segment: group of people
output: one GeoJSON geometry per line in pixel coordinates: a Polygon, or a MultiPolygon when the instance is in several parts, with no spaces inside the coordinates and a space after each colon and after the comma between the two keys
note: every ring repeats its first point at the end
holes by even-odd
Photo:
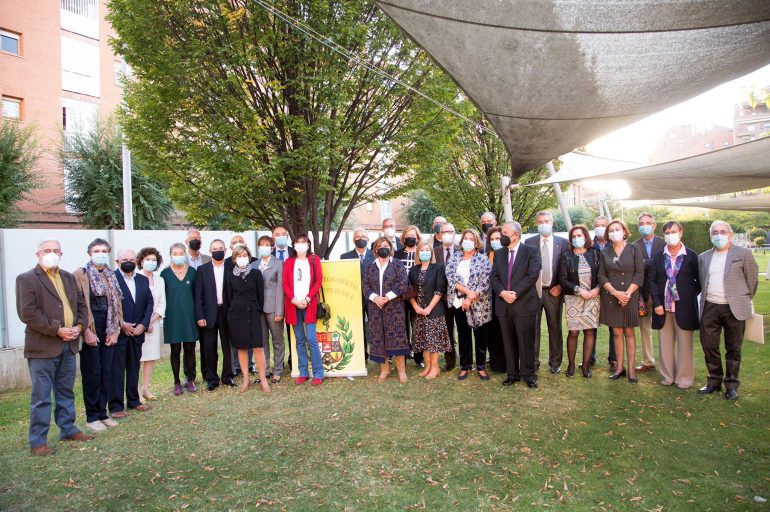
{"type": "MultiPolygon", "coordinates": [[[[725,398],[736,399],[744,323],[753,313],[751,300],[758,286],[758,268],[751,251],[732,244],[733,232],[726,222],[714,221],[710,234],[714,248],[698,255],[685,245],[682,225],[672,220],[663,226],[664,239],[655,235],[657,226],[651,213],[638,216],[640,238],[632,243],[630,231],[621,220],[596,217],[593,238],[585,225],[571,227],[567,239],[554,235],[552,213],[543,210],[536,215],[537,235],[524,240],[520,223],[507,222],[500,226],[490,211],[480,217],[480,230],[466,229],[459,233],[441,216],[433,221],[434,234],[424,240],[417,226],[407,226],[397,238],[393,218],[383,221],[382,235],[370,244],[366,229],[354,231],[355,248],[341,257],[360,260],[367,359],[380,365],[379,382],[388,378],[392,359],[401,382],[407,381],[406,358],[413,358],[427,380],[440,375],[439,355],[444,354],[446,372],[456,367],[455,330],[459,348],[459,380],[466,380],[474,369],[481,380],[490,381],[490,371],[506,373],[505,387],[523,380],[531,388],[536,388],[540,361],[540,320],[545,311],[548,336],[548,364],[551,374],[560,374],[564,349],[562,314],[567,318],[567,377],[573,377],[579,367],[584,378],[592,378],[597,328],[609,326],[610,379],[638,382],[637,373],[655,369],[651,330],[659,330],[660,384],[687,389],[694,383],[693,331],[699,329],[709,377],[699,393],[712,393],[726,388],[725,398]],[[636,327],[640,328],[643,362],[635,367],[636,327]],[[583,333],[582,362],[576,365],[578,338],[583,333]],[[725,365],[719,351],[724,330],[725,365]]],[[[209,392],[223,385],[237,388],[236,377],[243,374],[240,392],[249,390],[251,373],[259,373],[255,382],[265,392],[281,380],[286,352],[283,326],[291,326],[296,342],[297,384],[322,385],[325,372],[315,330],[323,273],[308,236],[300,233],[290,245],[288,231],[280,226],[258,240],[254,256],[241,236],[233,236],[228,248],[222,239],[211,240],[208,255],[202,253],[201,232],[190,228],[185,241],[170,246],[168,267],[157,248],[119,249],[111,263],[111,244],[98,238],[88,245],[86,263],[71,274],[59,268],[62,247],[57,240],[43,240],[38,246],[36,267],[16,278],[18,316],[26,324],[25,347],[32,383],[29,441],[33,454],[51,454],[46,440],[55,396],[55,419],[64,440],[85,441],[93,438],[76,428],[74,403],[75,357],[79,353],[88,430],[95,433],[116,426],[127,410],[148,411],[147,401],[157,400],[151,389],[153,365],[160,357],[162,319],[162,342],[169,345],[175,395],[196,392],[196,342],[200,342],[200,371],[209,392]]]]}

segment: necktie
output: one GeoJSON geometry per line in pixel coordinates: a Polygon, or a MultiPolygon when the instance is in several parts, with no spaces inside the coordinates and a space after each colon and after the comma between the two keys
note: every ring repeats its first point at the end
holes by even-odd
{"type": "Polygon", "coordinates": [[[550,255],[548,243],[549,239],[547,238],[543,240],[541,256],[542,266],[542,277],[541,275],[542,286],[550,286],[552,277],[551,274],[552,271],[551,266],[550,255]]]}
{"type": "Polygon", "coordinates": [[[361,263],[363,263],[364,259],[364,255],[362,254],[360,254],[359,257],[361,263]]]}
{"type": "Polygon", "coordinates": [[[510,250],[512,251],[509,251],[508,274],[507,281],[507,289],[511,291],[511,278],[513,266],[515,258],[515,250],[510,250]]]}
{"type": "Polygon", "coordinates": [[[283,250],[279,250],[279,259],[282,261],[286,260],[284,255],[285,251],[283,250]]]}
{"type": "Polygon", "coordinates": [[[449,262],[451,255],[450,251],[451,252],[449,248],[446,249],[445,264],[446,264],[449,262]]]}

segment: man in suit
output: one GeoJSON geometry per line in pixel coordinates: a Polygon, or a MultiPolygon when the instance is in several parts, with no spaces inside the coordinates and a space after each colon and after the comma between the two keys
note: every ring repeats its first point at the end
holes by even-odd
{"type": "Polygon", "coordinates": [[[116,263],[119,270],[115,275],[122,293],[123,322],[113,356],[108,406],[112,419],[122,419],[126,417],[124,409],[124,389],[127,409],[146,412],[149,408],[141,403],[138,390],[139,382],[139,369],[146,329],[149,327],[154,307],[154,303],[148,279],[143,275],[136,273],[136,253],[130,249],[123,249],[117,253],[116,263]]]}
{"type": "Polygon", "coordinates": [[[287,229],[283,226],[276,226],[272,231],[272,235],[274,248],[272,252],[273,255],[280,260],[283,261],[291,257],[295,257],[295,253],[289,242],[289,235],[287,229]]]}
{"type": "Polygon", "coordinates": [[[540,305],[536,287],[541,268],[540,254],[537,249],[521,243],[521,225],[517,222],[507,222],[503,225],[501,242],[504,246],[496,251],[490,280],[495,302],[495,313],[498,317],[506,358],[507,379],[502,384],[508,387],[523,378],[530,388],[537,388],[537,376],[535,368],[535,328],[540,305]]]}
{"type": "Polygon", "coordinates": [[[481,229],[480,231],[481,235],[481,239],[482,247],[481,252],[486,254],[487,240],[487,231],[493,227],[497,226],[497,219],[496,215],[492,212],[487,211],[483,213],[480,217],[479,221],[481,229]]]}
{"type": "MultiPolygon", "coordinates": [[[[463,254],[460,246],[455,243],[456,232],[453,224],[447,222],[442,224],[440,233],[442,242],[441,246],[436,248],[434,251],[436,262],[438,264],[446,266],[455,253],[463,254]]],[[[452,351],[444,352],[445,360],[444,372],[453,370],[456,365],[455,334],[455,319],[457,315],[466,314],[461,308],[454,308],[452,302],[447,302],[447,310],[445,315],[452,351]]]]}
{"type": "Polygon", "coordinates": [[[540,308],[537,315],[535,357],[535,369],[539,370],[540,364],[541,317],[544,309],[547,323],[549,340],[549,366],[551,374],[558,374],[561,370],[560,366],[563,358],[563,349],[562,314],[564,297],[559,282],[559,272],[561,260],[568,250],[570,244],[566,239],[553,235],[553,215],[547,211],[541,211],[536,214],[536,220],[539,236],[527,238],[524,243],[529,246],[538,249],[540,253],[542,268],[536,286],[537,293],[540,298],[540,308]]]}
{"type": "Polygon", "coordinates": [[[83,294],[79,290],[72,274],[59,269],[59,263],[62,253],[59,241],[49,239],[37,244],[37,265],[32,269],[18,276],[16,280],[16,305],[19,318],[26,326],[25,333],[24,356],[27,360],[31,379],[30,422],[28,440],[33,455],[43,456],[52,454],[53,450],[47,445],[47,437],[50,426],[52,402],[50,393],[54,393],[55,421],[60,430],[60,439],[71,441],[89,441],[93,437],[80,432],[75,423],[76,416],[74,386],[76,374],[76,355],[79,351],[80,337],[88,323],[88,313],[83,294]]]}
{"type": "MultiPolygon", "coordinates": [[[[656,223],[652,214],[644,212],[637,217],[638,227],[641,237],[634,242],[640,250],[644,259],[645,274],[649,273],[653,260],[654,255],[663,251],[666,246],[665,241],[660,237],[655,235],[656,223]]],[[[639,324],[640,330],[640,339],[642,347],[642,364],[636,367],[637,372],[644,373],[654,369],[655,365],[654,349],[652,338],[652,299],[647,279],[640,291],[640,295],[646,306],[648,315],[640,318],[639,324]]]]}
{"type": "MultiPolygon", "coordinates": [[[[393,254],[399,250],[403,248],[403,244],[401,243],[400,238],[396,236],[395,222],[393,218],[385,218],[382,222],[382,232],[383,236],[387,238],[391,243],[393,247],[393,254]]],[[[372,241],[372,246],[374,243],[372,241]]]]}
{"type": "MultiPolygon", "coordinates": [[[[367,230],[362,227],[358,227],[354,232],[354,249],[341,255],[340,259],[358,259],[360,263],[361,278],[363,283],[365,272],[369,265],[374,262],[375,257],[371,250],[367,247],[369,243],[367,230]]],[[[364,326],[368,325],[367,299],[363,295],[363,285],[362,287],[362,307],[364,322],[364,326]]],[[[365,357],[368,361],[368,339],[367,330],[365,327],[364,332],[365,357]]]]}
{"type": "Polygon", "coordinates": [[[201,234],[199,230],[195,228],[189,228],[185,242],[188,249],[187,254],[189,266],[197,270],[199,266],[212,260],[211,257],[207,255],[200,253],[200,251],[202,244],[201,234]]]}
{"type": "Polygon", "coordinates": [[[207,360],[207,372],[202,375],[207,382],[207,391],[214,391],[220,384],[220,377],[218,373],[218,340],[221,340],[223,360],[221,383],[234,388],[233,359],[229,335],[226,327],[225,316],[223,308],[223,298],[225,294],[225,274],[228,270],[225,259],[225,242],[219,239],[215,239],[210,243],[211,261],[200,266],[196,275],[194,294],[195,302],[195,314],[201,337],[201,344],[207,360]]]}
{"type": "Polygon", "coordinates": [[[434,235],[433,236],[433,244],[434,250],[442,245],[441,232],[441,226],[448,221],[442,216],[438,216],[434,218],[432,226],[434,235]]]}
{"type": "Polygon", "coordinates": [[[738,399],[739,374],[741,355],[741,348],[746,320],[752,317],[753,311],[752,299],[758,288],[758,265],[751,251],[733,244],[733,234],[730,224],[718,220],[713,222],[710,228],[711,241],[715,247],[699,255],[699,270],[702,289],[700,301],[701,318],[700,323],[700,337],[708,373],[708,383],[697,392],[704,395],[719,391],[723,382],[726,389],[725,398],[729,400],[738,399]],[[725,364],[723,369],[720,351],[720,338],[724,329],[725,349],[725,364]]]}

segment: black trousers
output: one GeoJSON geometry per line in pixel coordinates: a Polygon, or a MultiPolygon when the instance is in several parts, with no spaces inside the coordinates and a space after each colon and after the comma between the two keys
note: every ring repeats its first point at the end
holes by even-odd
{"type": "Polygon", "coordinates": [[[497,316],[493,316],[492,321],[486,324],[487,330],[487,346],[489,353],[489,362],[490,370],[497,373],[506,373],[506,361],[499,321],[497,316]]]}
{"type": "Polygon", "coordinates": [[[84,344],[80,352],[80,367],[82,379],[83,398],[86,412],[87,422],[92,422],[107,419],[107,404],[109,400],[110,377],[115,346],[106,346],[106,312],[102,314],[94,313],[96,335],[99,340],[98,345],[94,347],[84,344]]]}
{"type": "MultiPolygon", "coordinates": [[[[455,348],[455,319],[458,310],[449,306],[445,315],[450,342],[452,346],[452,350],[444,353],[446,366],[451,369],[456,366],[457,358],[457,354],[455,348]]],[[[459,312],[464,316],[465,313],[460,309],[459,312]]]]}
{"type": "MultiPolygon", "coordinates": [[[[409,344],[411,350],[412,344],[412,337],[411,333],[412,329],[412,322],[415,315],[416,315],[409,301],[404,300],[405,312],[405,317],[407,337],[409,344]]],[[[412,355],[413,359],[418,366],[424,362],[424,355],[421,351],[419,352],[413,352],[412,355]]]]}
{"type": "Polygon", "coordinates": [[[741,358],[741,350],[745,326],[745,322],[735,318],[727,304],[716,304],[705,301],[700,323],[700,337],[708,373],[708,384],[712,386],[721,386],[723,382],[727,389],[737,389],[739,385],[739,374],[741,358]],[[720,340],[724,329],[725,358],[724,371],[720,351],[720,340]]]}
{"type": "Polygon", "coordinates": [[[217,311],[216,321],[214,325],[209,325],[201,330],[202,359],[205,358],[206,362],[203,378],[210,384],[219,384],[220,380],[220,376],[217,372],[218,368],[218,347],[220,339],[221,343],[223,358],[222,367],[221,380],[225,382],[230,382],[234,379],[233,362],[233,358],[229,334],[224,319],[221,305],[217,311]]]}
{"type": "Polygon", "coordinates": [[[548,362],[549,366],[554,368],[560,367],[563,359],[563,351],[564,341],[562,329],[563,294],[557,297],[553,297],[550,293],[550,288],[543,288],[540,303],[540,308],[537,318],[536,333],[535,358],[535,368],[539,369],[540,363],[541,323],[542,316],[544,310],[547,324],[549,343],[549,351],[548,362]]]}
{"type": "Polygon", "coordinates": [[[140,362],[142,351],[142,343],[132,337],[115,345],[114,350],[108,406],[110,413],[124,411],[124,391],[126,400],[126,406],[130,409],[134,408],[141,404],[138,389],[140,362]]]}
{"type": "Polygon", "coordinates": [[[490,324],[485,324],[475,329],[473,329],[469,326],[466,313],[460,308],[459,313],[455,317],[457,325],[459,343],[460,367],[461,371],[469,371],[473,366],[473,352],[475,352],[475,361],[477,370],[486,370],[487,348],[487,326],[490,324]],[[473,344],[475,340],[475,351],[473,349],[473,344]]]}
{"type": "Polygon", "coordinates": [[[182,351],[184,351],[184,370],[187,381],[195,381],[196,376],[195,353],[195,342],[187,342],[183,343],[174,343],[170,345],[171,351],[170,358],[175,385],[180,383],[180,356],[182,351]]]}
{"type": "Polygon", "coordinates": [[[506,359],[506,370],[509,377],[516,378],[522,378],[527,381],[537,381],[535,366],[535,328],[537,320],[536,315],[529,315],[519,316],[511,314],[498,316],[506,359]]]}

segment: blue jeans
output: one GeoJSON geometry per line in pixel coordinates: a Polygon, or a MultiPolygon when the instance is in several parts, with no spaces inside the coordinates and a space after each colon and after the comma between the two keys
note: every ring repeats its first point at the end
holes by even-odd
{"type": "Polygon", "coordinates": [[[309,377],[307,352],[309,347],[313,373],[313,377],[323,379],[324,375],[322,358],[316,335],[316,325],[314,322],[310,323],[305,323],[305,310],[297,308],[297,321],[294,326],[294,330],[296,341],[297,355],[297,360],[300,377],[309,377]]]}
{"type": "Polygon", "coordinates": [[[70,351],[69,344],[62,343],[62,351],[59,356],[52,358],[28,358],[28,364],[32,386],[30,406],[30,413],[29,442],[31,449],[46,444],[50,424],[52,403],[51,394],[53,390],[55,403],[54,418],[56,423],[60,430],[60,438],[71,437],[80,431],[75,424],[75,404],[74,385],[76,374],[76,359],[74,354],[70,351]]]}

